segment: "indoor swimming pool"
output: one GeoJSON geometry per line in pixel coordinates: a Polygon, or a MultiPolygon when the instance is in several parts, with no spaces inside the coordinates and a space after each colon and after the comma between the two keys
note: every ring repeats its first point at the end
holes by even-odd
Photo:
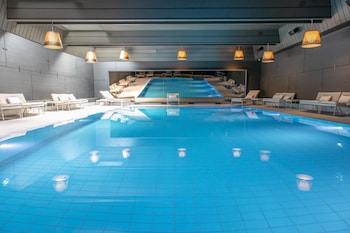
{"type": "Polygon", "coordinates": [[[223,96],[209,83],[203,78],[192,78],[175,77],[171,78],[154,78],[150,80],[146,86],[141,92],[137,98],[166,98],[168,93],[179,93],[181,98],[223,98],[223,96]]]}
{"type": "Polygon", "coordinates": [[[113,233],[118,232],[140,233],[167,232],[192,233],[196,232],[259,233],[350,233],[350,126],[346,125],[245,107],[217,106],[191,106],[147,107],[139,106],[112,111],[27,132],[23,132],[0,139],[0,232],[22,233],[53,232],[113,233]]]}

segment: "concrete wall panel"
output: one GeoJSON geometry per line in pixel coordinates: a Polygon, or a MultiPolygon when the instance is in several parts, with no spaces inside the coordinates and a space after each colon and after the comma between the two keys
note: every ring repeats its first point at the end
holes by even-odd
{"type": "Polygon", "coordinates": [[[288,92],[295,92],[298,98],[303,99],[314,99],[319,91],[350,91],[350,42],[349,38],[350,32],[350,26],[349,26],[322,37],[322,46],[314,49],[303,49],[299,46],[277,54],[275,63],[271,64],[261,64],[261,85],[264,93],[270,95],[275,92],[280,91],[284,91],[285,83],[288,83],[288,92]]]}
{"type": "Polygon", "coordinates": [[[0,49],[0,92],[8,93],[13,92],[18,92],[23,93],[28,100],[35,99],[47,99],[51,98],[51,93],[72,93],[79,97],[94,97],[93,65],[85,63],[84,59],[61,52],[63,51],[48,50],[41,45],[4,31],[0,31],[0,43],[3,49],[0,49]]]}

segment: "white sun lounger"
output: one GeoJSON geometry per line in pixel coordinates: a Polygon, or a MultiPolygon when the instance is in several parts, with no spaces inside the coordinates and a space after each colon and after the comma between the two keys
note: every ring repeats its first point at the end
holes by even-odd
{"type": "Polygon", "coordinates": [[[84,103],[85,104],[89,101],[86,99],[78,99],[73,95],[75,94],[60,94],[52,93],[51,95],[52,99],[49,103],[55,106],[57,111],[58,111],[60,106],[63,111],[66,107],[66,109],[70,110],[75,107],[82,108],[84,107],[84,103]]]}
{"type": "Polygon", "coordinates": [[[289,93],[286,92],[282,93],[275,93],[272,98],[263,98],[263,104],[268,104],[272,106],[273,107],[279,107],[284,104],[287,103],[288,103],[294,99],[295,95],[295,93],[289,93]]]}
{"type": "Polygon", "coordinates": [[[316,109],[318,113],[321,113],[323,107],[333,108],[333,115],[335,115],[338,103],[338,101],[341,95],[341,92],[319,92],[317,95],[315,100],[300,100],[299,105],[299,109],[303,111],[303,107],[307,106],[311,106],[315,109],[316,109]]]}
{"type": "Polygon", "coordinates": [[[103,98],[98,100],[97,101],[97,102],[106,104],[107,105],[112,105],[116,103],[122,105],[120,106],[126,105],[130,105],[131,101],[132,101],[133,97],[117,98],[116,98],[108,91],[100,91],[100,93],[103,98]]]}
{"type": "Polygon", "coordinates": [[[244,98],[232,98],[231,100],[231,104],[236,103],[240,103],[242,105],[246,103],[247,102],[253,102],[254,99],[256,99],[260,92],[260,90],[250,90],[244,98]]]}
{"type": "Polygon", "coordinates": [[[27,110],[30,109],[39,109],[39,113],[43,110],[45,106],[45,102],[41,101],[27,101],[22,93],[0,93],[0,109],[2,120],[5,120],[4,111],[9,111],[11,110],[16,111],[19,116],[19,117],[23,117],[27,110]]]}

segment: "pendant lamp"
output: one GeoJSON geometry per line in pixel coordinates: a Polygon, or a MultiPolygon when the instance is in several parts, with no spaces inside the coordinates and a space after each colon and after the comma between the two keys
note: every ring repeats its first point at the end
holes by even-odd
{"type": "Polygon", "coordinates": [[[120,52],[120,56],[119,59],[122,60],[129,60],[128,50],[127,52],[127,50],[123,50],[120,52]]]}
{"type": "Polygon", "coordinates": [[[264,51],[262,58],[262,63],[271,63],[275,61],[275,59],[273,51],[269,50],[269,43],[267,46],[267,50],[264,51]]]}
{"type": "Polygon", "coordinates": [[[239,61],[245,60],[244,59],[244,54],[243,50],[239,49],[241,48],[239,46],[238,49],[235,51],[234,56],[234,60],[239,61]]]}
{"type": "Polygon", "coordinates": [[[62,49],[63,47],[61,39],[59,32],[55,32],[53,29],[53,22],[52,24],[52,30],[47,32],[46,32],[44,40],[44,47],[50,49],[62,49]]]}
{"type": "Polygon", "coordinates": [[[97,57],[95,52],[91,50],[89,51],[87,51],[85,57],[85,59],[86,63],[93,64],[97,62],[97,57]]]}
{"type": "MultiPolygon", "coordinates": [[[[320,32],[317,30],[313,30],[315,29],[307,31],[306,31],[303,38],[302,44],[302,48],[315,48],[321,46],[321,41],[320,32]]],[[[313,20],[311,20],[311,29],[313,26],[313,20]]]]}
{"type": "Polygon", "coordinates": [[[181,48],[182,49],[178,50],[177,56],[177,60],[187,60],[187,55],[185,50],[181,48]]]}

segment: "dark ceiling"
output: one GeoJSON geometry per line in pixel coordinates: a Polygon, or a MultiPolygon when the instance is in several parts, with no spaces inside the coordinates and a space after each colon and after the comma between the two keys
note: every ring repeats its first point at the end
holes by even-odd
{"type": "Polygon", "coordinates": [[[257,47],[264,46],[268,44],[272,46],[281,42],[279,29],[288,24],[310,24],[312,18],[316,24],[327,18],[331,18],[331,5],[330,0],[246,0],[242,1],[234,0],[186,0],[93,0],[77,0],[73,1],[65,0],[8,0],[7,5],[7,17],[9,21],[14,21],[19,24],[38,25],[48,28],[52,25],[63,34],[62,41],[67,52],[81,50],[81,54],[89,48],[93,48],[97,54],[99,61],[116,61],[121,49],[126,48],[130,55],[130,60],[137,61],[176,61],[176,51],[180,48],[187,50],[188,60],[197,61],[209,60],[218,61],[225,61],[232,60],[232,53],[239,45],[245,52],[246,60],[255,60],[254,52],[257,47]]]}

